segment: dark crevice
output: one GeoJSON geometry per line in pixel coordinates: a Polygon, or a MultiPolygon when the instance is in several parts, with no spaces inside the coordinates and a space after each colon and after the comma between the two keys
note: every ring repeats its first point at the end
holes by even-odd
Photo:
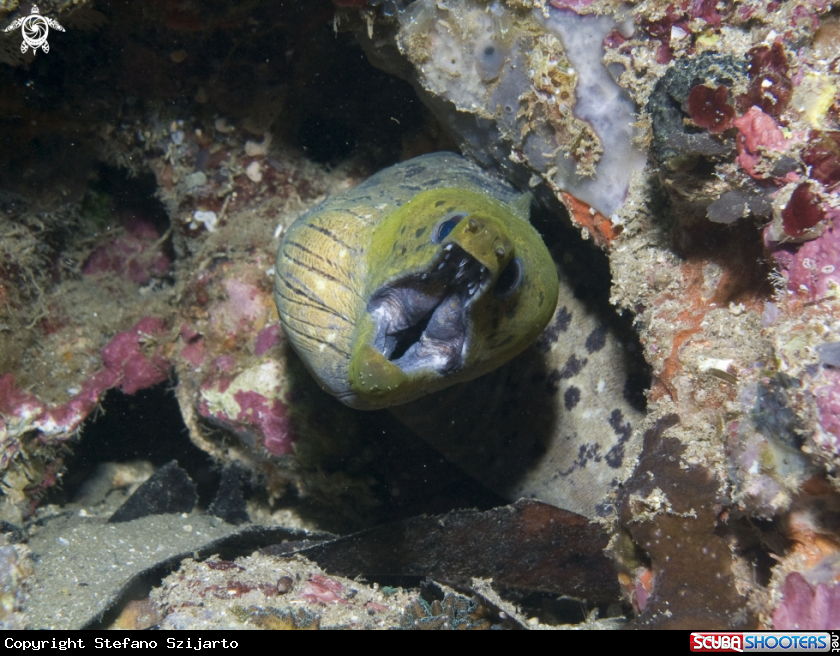
{"type": "Polygon", "coordinates": [[[141,175],[133,176],[129,171],[102,163],[97,167],[96,178],[90,185],[90,190],[95,193],[104,195],[111,200],[112,207],[116,215],[127,213],[140,215],[148,222],[152,223],[160,235],[164,234],[170,225],[170,218],[163,204],[156,196],[158,188],[155,176],[150,172],[141,175]]]}
{"type": "Polygon", "coordinates": [[[83,424],[77,441],[70,443],[72,454],[66,459],[67,469],[60,488],[54,492],[53,502],[70,501],[99,464],[107,463],[125,463],[140,460],[150,461],[156,469],[174,459],[189,474],[198,487],[200,505],[205,506],[211,502],[218,488],[219,476],[210,457],[191,443],[174,394],[167,384],[160,384],[128,396],[115,389],[106,393],[101,405],[102,409],[83,424]]]}
{"type": "Polygon", "coordinates": [[[647,403],[646,393],[651,384],[651,368],[645,360],[638,334],[633,324],[636,315],[623,309],[619,314],[610,302],[612,279],[610,269],[609,256],[590,240],[581,240],[579,228],[573,227],[564,208],[556,198],[541,197],[539,202],[532,205],[531,222],[543,238],[555,261],[559,263],[573,288],[574,296],[583,302],[607,324],[611,326],[619,340],[625,345],[625,351],[628,362],[628,383],[623,393],[625,400],[638,410],[644,411],[647,403]]]}

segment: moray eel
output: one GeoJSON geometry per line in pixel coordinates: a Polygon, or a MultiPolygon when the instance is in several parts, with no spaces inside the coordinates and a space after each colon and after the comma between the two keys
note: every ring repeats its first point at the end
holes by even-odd
{"type": "Polygon", "coordinates": [[[374,409],[404,404],[457,383],[471,380],[498,368],[529,346],[551,321],[558,295],[558,278],[554,263],[540,236],[528,221],[530,194],[522,195],[454,153],[438,153],[419,157],[383,170],[348,192],[332,196],[297,220],[284,236],[276,256],[275,301],[288,340],[322,388],[353,408],[374,409]]]}

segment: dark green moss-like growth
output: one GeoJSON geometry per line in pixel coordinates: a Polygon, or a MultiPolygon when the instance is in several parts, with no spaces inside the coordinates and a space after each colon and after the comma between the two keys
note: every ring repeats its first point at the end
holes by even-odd
{"type": "Polygon", "coordinates": [[[648,102],[647,109],[652,118],[653,141],[651,145],[651,154],[657,163],[672,171],[693,167],[697,162],[698,157],[711,158],[724,157],[733,151],[734,142],[713,137],[705,129],[688,127],[685,120],[690,118],[687,103],[692,88],[714,81],[715,86],[722,85],[732,91],[733,86],[746,84],[746,72],[744,62],[717,53],[704,53],[696,58],[677,61],[656,84],[648,102]]]}

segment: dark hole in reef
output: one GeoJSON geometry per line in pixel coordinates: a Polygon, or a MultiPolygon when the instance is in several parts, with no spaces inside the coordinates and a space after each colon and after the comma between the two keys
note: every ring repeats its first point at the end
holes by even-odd
{"type": "Polygon", "coordinates": [[[308,157],[317,162],[334,164],[346,158],[357,147],[357,129],[351,124],[316,114],[307,116],[303,120],[300,129],[300,145],[308,157]]]}
{"type": "Polygon", "coordinates": [[[687,261],[713,262],[721,267],[725,275],[725,283],[719,284],[713,300],[719,306],[757,298],[770,299],[774,292],[770,279],[772,266],[766,257],[761,224],[755,220],[741,219],[729,225],[715,224],[705,220],[694,222],[688,225],[674,224],[673,237],[673,247],[676,253],[687,261]]]}
{"type": "Polygon", "coordinates": [[[765,548],[755,550],[753,554],[753,562],[756,581],[760,586],[765,587],[770,584],[773,568],[778,562],[773,556],[772,552],[765,548]]]}
{"type": "Polygon", "coordinates": [[[90,188],[93,192],[106,196],[110,199],[116,215],[127,213],[135,214],[153,225],[160,235],[164,234],[170,225],[169,216],[163,204],[155,195],[158,189],[157,181],[151,172],[133,176],[126,169],[100,164],[97,169],[97,179],[91,183],[90,188]]]}
{"type": "Polygon", "coordinates": [[[334,35],[331,22],[320,26],[302,54],[289,95],[295,102],[291,120],[278,128],[289,130],[287,138],[304,151],[309,158],[317,162],[335,165],[350,156],[361,156],[370,161],[375,170],[399,160],[406,140],[420,133],[426,126],[429,115],[408,83],[373,67],[348,34],[334,35]]]}
{"type": "Polygon", "coordinates": [[[734,545],[742,559],[751,564],[755,582],[764,588],[770,584],[773,569],[788,551],[793,543],[784,533],[779,521],[775,519],[765,519],[741,516],[732,518],[725,524],[720,525],[714,532],[734,545]]]}
{"type": "Polygon", "coordinates": [[[60,492],[66,501],[71,500],[98,465],[105,463],[123,463],[147,459],[156,469],[174,459],[190,476],[197,485],[200,505],[207,506],[212,500],[219,486],[219,473],[214,470],[211,458],[191,442],[176,399],[167,382],[140,391],[129,396],[116,389],[107,392],[101,404],[102,411],[86,420],[81,429],[78,441],[70,445],[73,454],[66,459],[67,469],[60,492]]]}
{"type": "Polygon", "coordinates": [[[707,177],[714,175],[716,164],[709,159],[700,156],[697,161],[692,170],[692,173],[698,176],[707,177]]]}

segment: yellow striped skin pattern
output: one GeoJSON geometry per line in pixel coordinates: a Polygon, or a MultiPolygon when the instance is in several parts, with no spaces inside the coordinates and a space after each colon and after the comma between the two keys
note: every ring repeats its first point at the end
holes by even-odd
{"type": "Polygon", "coordinates": [[[405,162],[380,172],[351,191],[330,198],[297,220],[284,236],[278,251],[275,280],[275,298],[285,334],[312,374],[323,388],[353,408],[372,409],[403,404],[458,382],[470,380],[500,366],[522,351],[541,333],[553,314],[559,290],[555,266],[539,235],[528,222],[520,194],[454,153],[436,153],[405,162]]]}

